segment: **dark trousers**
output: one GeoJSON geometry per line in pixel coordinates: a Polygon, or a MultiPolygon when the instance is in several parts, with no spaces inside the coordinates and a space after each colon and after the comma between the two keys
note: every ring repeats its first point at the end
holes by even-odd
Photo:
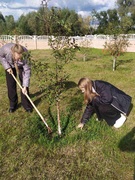
{"type": "MultiPolygon", "coordinates": [[[[8,96],[10,104],[10,108],[16,108],[18,103],[17,87],[16,81],[14,79],[11,74],[9,74],[6,70],[6,80],[7,82],[8,96]]],[[[31,103],[29,101],[26,96],[22,93],[22,90],[21,92],[21,101],[22,105],[24,108],[25,109],[31,109],[32,107],[31,103]]],[[[19,79],[22,86],[22,73],[23,69],[21,68],[19,68],[19,79]]],[[[11,69],[13,70],[13,73],[16,78],[17,75],[16,70],[15,68],[11,69]]],[[[29,96],[29,89],[27,86],[27,93],[29,96]]]]}
{"type": "Polygon", "coordinates": [[[117,109],[110,105],[103,105],[99,106],[99,112],[102,114],[100,114],[102,119],[106,119],[104,120],[106,121],[108,125],[113,126],[115,124],[116,120],[117,120],[121,117],[120,113],[117,109]]]}
{"type": "Polygon", "coordinates": [[[100,103],[93,102],[93,105],[98,118],[100,120],[104,119],[107,123],[109,126],[113,126],[115,124],[116,120],[118,120],[121,116],[120,111],[119,111],[111,105],[107,104],[109,105],[104,104],[100,104],[100,103]]]}

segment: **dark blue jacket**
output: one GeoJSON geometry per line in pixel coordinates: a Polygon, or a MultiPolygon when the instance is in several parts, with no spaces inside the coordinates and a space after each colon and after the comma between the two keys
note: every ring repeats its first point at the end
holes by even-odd
{"type": "Polygon", "coordinates": [[[92,85],[95,90],[99,95],[100,96],[96,96],[96,98],[92,100],[96,102],[93,103],[93,102],[88,103],[82,117],[81,121],[82,123],[86,123],[93,114],[94,112],[95,114],[96,112],[97,116],[99,115],[97,114],[98,110],[96,111],[95,112],[95,107],[92,105],[96,103],[96,105],[101,104],[99,105],[103,104],[110,105],[117,109],[119,112],[127,116],[130,108],[132,98],[128,95],[113,85],[107,82],[99,80],[94,80],[96,81],[92,81],[92,85]]]}

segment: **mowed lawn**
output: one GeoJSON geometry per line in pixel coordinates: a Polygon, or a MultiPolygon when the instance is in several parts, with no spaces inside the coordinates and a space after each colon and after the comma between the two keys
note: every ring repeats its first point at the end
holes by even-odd
{"type": "MultiPolygon", "coordinates": [[[[102,52],[102,50],[96,49],[88,49],[77,51],[75,60],[65,65],[65,71],[70,75],[68,80],[66,83],[66,89],[63,95],[60,108],[61,112],[61,118],[62,136],[58,135],[57,130],[56,107],[54,103],[49,110],[49,105],[44,93],[38,87],[38,80],[32,67],[31,81],[30,86],[30,97],[40,112],[47,120],[47,122],[54,132],[50,135],[48,134],[47,129],[38,115],[35,110],[30,114],[26,113],[22,107],[20,101],[20,90],[18,86],[19,106],[17,111],[12,114],[8,113],[9,104],[7,95],[7,91],[5,77],[5,73],[3,68],[0,64],[0,180],[7,180],[82,180],[131,180],[135,179],[135,111],[134,107],[135,103],[135,53],[127,53],[123,56],[119,57],[117,61],[117,67],[115,71],[112,71],[112,57],[102,52]],[[81,77],[88,77],[94,80],[104,80],[113,84],[128,94],[132,97],[132,104],[131,111],[124,125],[118,130],[108,126],[105,122],[97,122],[94,115],[91,119],[85,126],[82,131],[75,128],[79,122],[85,106],[83,102],[83,96],[76,85],[81,77]],[[86,57],[86,61],[83,61],[83,55],[85,51],[86,57]]],[[[49,64],[54,63],[51,50],[33,50],[31,52],[33,60],[45,62],[49,64]]]]}

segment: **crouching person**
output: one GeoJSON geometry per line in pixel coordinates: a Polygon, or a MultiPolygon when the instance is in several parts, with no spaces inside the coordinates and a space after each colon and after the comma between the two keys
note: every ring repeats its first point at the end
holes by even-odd
{"type": "Polygon", "coordinates": [[[86,104],[87,104],[80,123],[77,127],[82,129],[84,125],[91,117],[95,112],[97,116],[97,118],[99,121],[104,119],[110,127],[111,126],[112,126],[116,128],[120,128],[124,123],[125,122],[130,109],[131,101],[131,97],[124,92],[113,85],[109,83],[104,81],[98,80],[93,81],[88,78],[81,78],[78,83],[78,86],[84,95],[84,100],[86,104]]]}

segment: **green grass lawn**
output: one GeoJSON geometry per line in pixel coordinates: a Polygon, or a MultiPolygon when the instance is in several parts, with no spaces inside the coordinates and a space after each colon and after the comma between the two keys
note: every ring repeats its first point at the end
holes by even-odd
{"type": "MultiPolygon", "coordinates": [[[[127,53],[123,56],[119,57],[117,61],[117,67],[116,71],[112,71],[112,57],[102,53],[102,50],[96,49],[86,49],[86,61],[83,61],[83,55],[81,51],[77,51],[76,59],[65,66],[65,70],[70,74],[69,80],[66,84],[66,91],[64,92],[63,99],[61,103],[61,116],[62,136],[58,135],[57,131],[56,110],[55,105],[51,107],[51,112],[48,108],[48,103],[44,97],[44,93],[39,90],[37,86],[37,79],[34,73],[34,68],[32,72],[30,90],[30,94],[31,98],[43,116],[47,118],[47,122],[54,132],[50,135],[48,134],[47,129],[40,118],[34,110],[30,115],[26,113],[20,104],[20,90],[18,87],[19,103],[19,108],[12,114],[8,113],[9,104],[7,94],[5,78],[5,73],[3,68],[0,64],[0,131],[0,180],[65,180],[71,179],[75,180],[133,180],[135,177],[135,111],[134,107],[135,103],[135,53],[127,53]],[[95,116],[87,123],[82,131],[77,129],[76,126],[78,125],[85,106],[83,103],[83,96],[76,85],[81,77],[88,77],[94,80],[104,80],[113,84],[124,91],[132,97],[132,103],[133,107],[129,116],[125,124],[119,129],[110,128],[105,122],[98,122],[95,120],[95,116]]],[[[34,60],[39,61],[45,61],[48,63],[52,63],[53,58],[51,54],[51,50],[35,50],[31,52],[34,60]]]]}

